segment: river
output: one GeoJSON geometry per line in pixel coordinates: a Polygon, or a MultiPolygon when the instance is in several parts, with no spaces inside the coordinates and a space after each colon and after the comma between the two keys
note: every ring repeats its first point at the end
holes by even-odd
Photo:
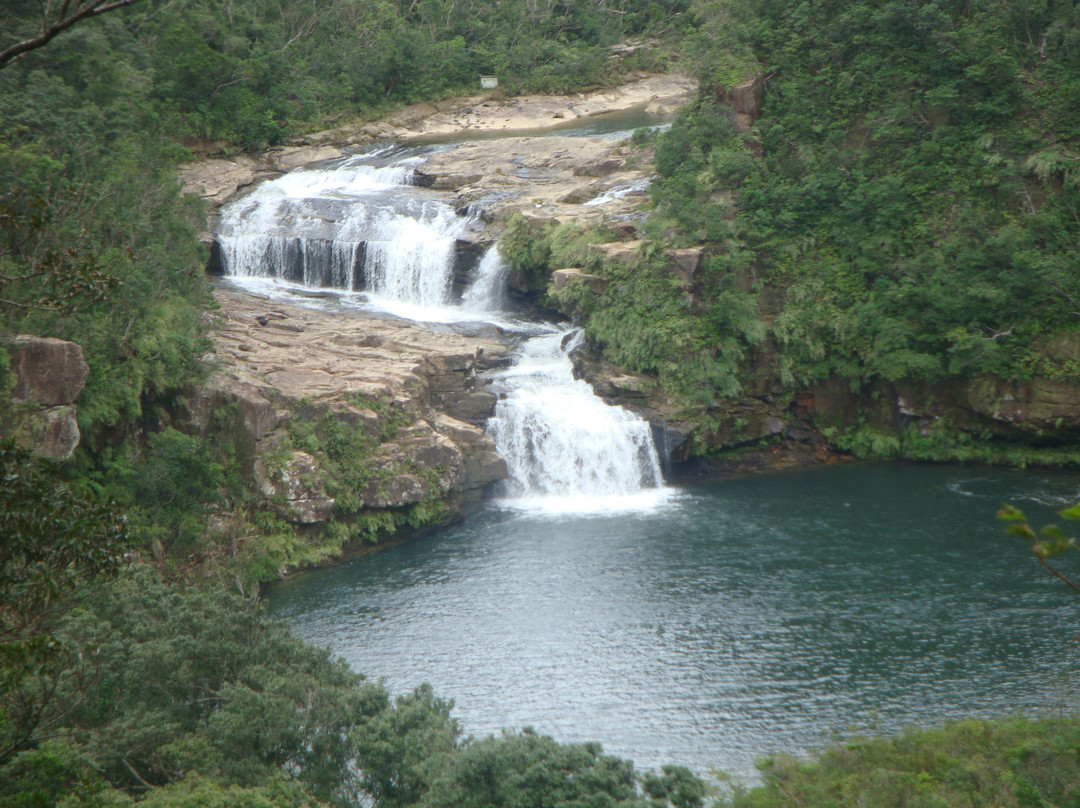
{"type": "Polygon", "coordinates": [[[519,335],[517,363],[489,377],[499,400],[487,428],[511,473],[501,498],[460,526],[271,588],[269,606],[305,639],[326,646],[397,693],[428,683],[455,704],[465,732],[478,735],[529,725],[562,741],[593,740],[647,768],[674,761],[704,773],[719,769],[752,783],[755,757],[780,751],[805,752],[849,731],[881,732],[968,716],[1038,714],[1071,706],[1079,607],[1060,583],[1045,575],[993,518],[1001,500],[1045,510],[1080,498],[1077,476],[906,465],[854,465],[674,487],[664,486],[648,423],[597,398],[585,382],[575,379],[568,354],[581,338],[558,325],[522,323],[503,308],[499,285],[505,272],[497,247],[487,247],[462,294],[454,291],[455,243],[487,226],[478,210],[459,211],[445,195],[415,187],[413,170],[429,147],[375,150],[268,182],[224,210],[218,234],[226,267],[234,279],[278,297],[333,286],[336,304],[372,307],[429,323],[480,320],[519,335]]]}
{"type": "Polygon", "coordinates": [[[1076,475],[905,465],[853,465],[681,486],[663,503],[625,515],[557,515],[493,507],[458,527],[275,586],[268,593],[269,608],[305,639],[329,647],[358,670],[401,693],[425,682],[456,702],[454,713],[468,733],[479,735],[529,725],[562,741],[595,740],[644,767],[677,762],[704,774],[718,768],[747,783],[755,779],[754,759],[767,753],[808,751],[850,731],[883,732],[970,716],[1040,715],[1075,706],[1079,606],[1064,587],[1041,571],[1016,540],[1004,536],[993,512],[1004,499],[1036,512],[1078,497],[1076,475]]]}

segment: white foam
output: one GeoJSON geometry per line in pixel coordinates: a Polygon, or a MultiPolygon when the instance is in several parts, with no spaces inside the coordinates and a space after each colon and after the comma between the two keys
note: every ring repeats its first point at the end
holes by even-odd
{"type": "Polygon", "coordinates": [[[508,465],[507,498],[510,507],[555,513],[608,512],[654,506],[662,497],[662,474],[649,423],[625,409],[605,403],[585,381],[575,379],[569,352],[582,340],[579,331],[575,334],[560,333],[532,338],[524,344],[516,365],[498,375],[506,390],[486,428],[508,465]]]}

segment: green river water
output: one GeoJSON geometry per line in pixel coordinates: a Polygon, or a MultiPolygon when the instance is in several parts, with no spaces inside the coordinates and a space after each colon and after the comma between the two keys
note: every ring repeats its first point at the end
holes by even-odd
{"type": "Polygon", "coordinates": [[[642,768],[675,761],[703,773],[719,768],[751,783],[754,759],[769,752],[806,752],[850,731],[881,732],[969,716],[1038,715],[1073,708],[1080,602],[1038,568],[1017,539],[1006,537],[993,514],[1001,501],[1014,502],[1039,520],[1078,497],[1078,475],[910,465],[853,465],[685,485],[666,503],[649,510],[621,515],[551,516],[490,508],[459,526],[273,587],[267,596],[272,609],[306,639],[329,647],[357,669],[402,693],[426,681],[457,703],[454,712],[468,734],[480,735],[528,725],[564,741],[599,740],[606,751],[632,758],[642,768]]]}

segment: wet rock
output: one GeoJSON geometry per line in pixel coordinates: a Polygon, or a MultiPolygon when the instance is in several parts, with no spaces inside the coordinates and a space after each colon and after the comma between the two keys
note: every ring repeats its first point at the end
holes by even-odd
{"type": "Polygon", "coordinates": [[[661,465],[665,470],[678,463],[684,462],[689,457],[689,439],[694,431],[693,426],[676,421],[670,421],[665,420],[650,422],[654,444],[656,448],[661,465]]]}
{"type": "Polygon", "coordinates": [[[489,483],[508,479],[509,473],[505,458],[494,451],[480,451],[466,459],[465,466],[465,478],[473,486],[480,486],[489,483]]]}
{"type": "Polygon", "coordinates": [[[478,426],[483,426],[493,413],[497,402],[495,394],[486,390],[473,390],[454,395],[449,395],[442,398],[442,410],[454,419],[478,426]]]}

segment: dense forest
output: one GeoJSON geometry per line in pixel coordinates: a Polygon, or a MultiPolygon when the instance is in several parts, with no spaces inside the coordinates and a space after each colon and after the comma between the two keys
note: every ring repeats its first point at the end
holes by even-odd
{"type": "MultiPolygon", "coordinates": [[[[774,389],[794,393],[831,380],[858,396],[863,421],[824,424],[834,442],[864,455],[952,459],[1000,459],[1010,451],[991,447],[988,432],[939,417],[930,428],[896,432],[884,399],[961,400],[968,382],[986,377],[1013,382],[1075,379],[1080,221],[1080,22],[1074,3],[897,3],[703,2],[694,3],[695,24],[683,43],[701,82],[700,98],[656,145],[657,182],[653,185],[652,251],[632,275],[594,259],[592,270],[618,281],[585,311],[591,341],[617,364],[657,376],[666,388],[689,401],[739,396],[751,368],[766,369],[774,389]],[[660,246],[705,246],[705,269],[692,284],[672,282],[660,246]],[[751,132],[729,106],[729,90],[750,77],[760,82],[765,99],[751,132]],[[656,301],[649,312],[636,304],[645,297],[656,301]]],[[[1057,454],[1014,447],[1013,461],[1076,462],[1072,448],[1063,444],[1057,454]]]]}
{"type": "MultiPolygon", "coordinates": [[[[175,166],[196,155],[259,149],[343,117],[371,118],[401,104],[471,91],[477,74],[497,73],[506,93],[577,90],[618,80],[618,70],[663,70],[675,63],[696,74],[702,91],[668,133],[635,138],[655,153],[656,172],[644,260],[633,268],[596,263],[584,246],[606,235],[569,229],[518,233],[508,252],[532,256],[543,271],[573,261],[613,280],[609,294],[579,306],[593,350],[710,414],[714,403],[742,396],[748,365],[761,364],[784,391],[836,379],[870,404],[900,384],[938,392],[987,374],[1009,381],[1076,378],[1080,259],[1080,9],[1072,2],[799,2],[792,0],[422,0],[145,0],[81,22],[0,67],[0,421],[12,417],[9,336],[33,333],[76,341],[84,347],[90,374],[78,408],[82,445],[63,465],[35,459],[6,440],[0,448],[0,804],[16,806],[542,806],[700,808],[709,796],[704,782],[678,765],[644,774],[592,744],[563,745],[527,730],[482,739],[463,738],[445,698],[425,688],[398,697],[296,638],[261,613],[252,568],[217,558],[196,570],[188,564],[211,506],[246,507],[234,446],[172,428],[178,398],[212,370],[203,208],[180,191],[175,166]],[[730,87],[756,77],[766,99],[752,129],[741,126],[725,100],[730,87]],[[702,246],[704,269],[689,289],[665,269],[665,249],[702,246]],[[615,65],[610,46],[633,35],[658,41],[615,65]]],[[[779,758],[766,764],[764,788],[725,796],[734,805],[1072,805],[1079,793],[1075,721],[971,723],[845,747],[809,764],[779,758]]],[[[981,456],[982,436],[939,421],[933,432],[895,432],[870,419],[834,426],[835,442],[862,454],[931,457],[981,456]]],[[[0,14],[0,52],[37,35],[75,4],[9,0],[0,14]]],[[[1077,462],[1066,445],[1053,459],[1077,462]]]]}

